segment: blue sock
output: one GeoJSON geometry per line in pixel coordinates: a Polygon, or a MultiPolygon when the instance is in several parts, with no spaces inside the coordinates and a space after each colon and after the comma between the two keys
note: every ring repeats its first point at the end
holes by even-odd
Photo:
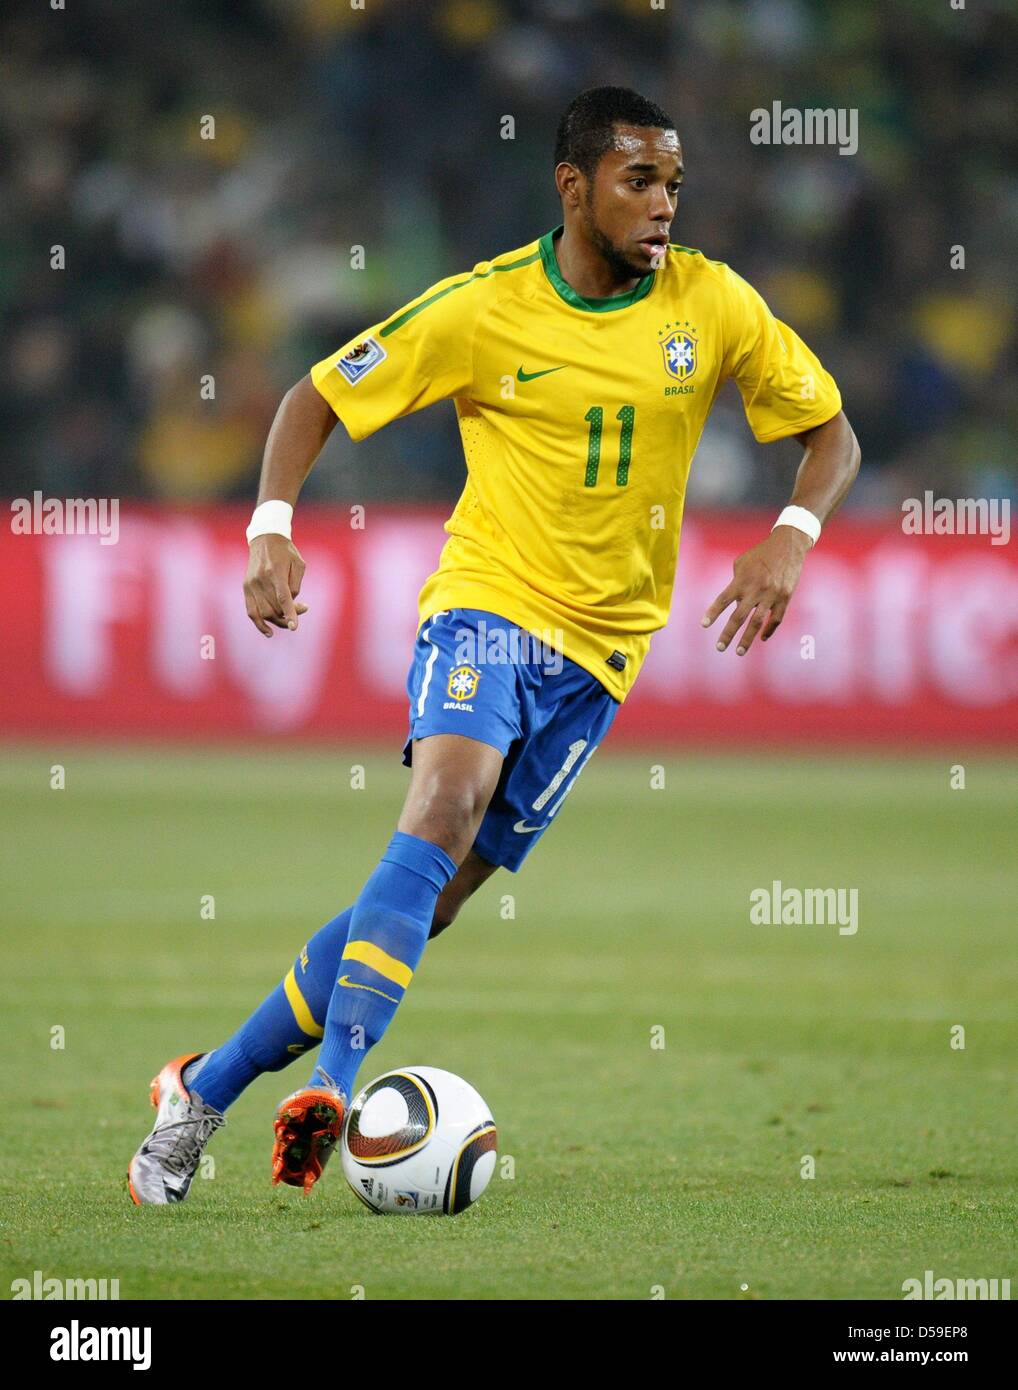
{"type": "Polygon", "coordinates": [[[195,1088],[203,1101],[223,1112],[257,1076],[266,1071],[279,1071],[321,1040],[332,991],[354,910],[349,908],[321,928],[302,949],[288,975],[224,1044],[185,1067],[183,1077],[186,1086],[195,1088]]]}
{"type": "Polygon", "coordinates": [[[310,1084],[333,1084],[352,1098],[354,1079],[367,1050],[382,1037],[406,991],[426,943],[439,893],[456,872],[457,865],[440,847],[418,837],[397,831],[354,906],[349,933],[327,1014],[324,1039],[310,1084]]]}

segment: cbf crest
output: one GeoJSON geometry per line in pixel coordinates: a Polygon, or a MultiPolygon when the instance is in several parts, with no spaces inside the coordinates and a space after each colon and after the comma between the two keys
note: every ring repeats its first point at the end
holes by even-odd
{"type": "Polygon", "coordinates": [[[462,665],[455,668],[450,672],[447,689],[450,697],[457,701],[466,701],[471,699],[476,691],[480,676],[480,672],[468,665],[462,665]]]}
{"type": "Polygon", "coordinates": [[[680,382],[686,382],[696,372],[698,361],[698,341],[691,325],[687,323],[665,325],[660,343],[664,358],[664,367],[669,376],[680,382]]]}

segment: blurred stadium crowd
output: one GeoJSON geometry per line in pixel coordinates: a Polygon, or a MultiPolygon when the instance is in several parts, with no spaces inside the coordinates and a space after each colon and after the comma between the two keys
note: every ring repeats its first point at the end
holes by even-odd
{"type": "MultiPolygon", "coordinates": [[[[662,12],[645,0],[367,0],[362,10],[343,0],[81,0],[62,11],[17,1],[8,7],[0,78],[0,184],[2,492],[198,500],[252,496],[265,435],[280,396],[313,362],[438,279],[530,240],[558,222],[550,155],[559,112],[579,89],[608,81],[637,87],[672,112],[684,143],[688,177],[672,236],[734,266],[814,348],[839,380],[867,465],[853,505],[892,505],[931,486],[949,495],[1014,495],[1018,433],[1013,265],[1018,203],[1013,95],[1018,23],[1010,0],[952,9],[946,0],[669,0],[662,12]],[[772,103],[859,108],[859,151],[750,144],[750,110],[772,103]],[[51,269],[51,246],[65,247],[66,269],[51,269]],[[964,247],[965,269],[951,269],[951,247],[964,247]],[[351,268],[351,247],[364,247],[364,269],[351,268]],[[215,117],[215,139],[200,138],[206,115],[215,117]],[[503,116],[515,118],[514,139],[502,139],[503,116]],[[215,399],[201,398],[206,375],[215,377],[215,399]]],[[[335,437],[305,495],[353,500],[442,500],[457,495],[463,468],[451,405],[395,424],[355,449],[335,437]]],[[[725,390],[695,462],[691,500],[725,506],[786,497],[795,446],[755,446],[732,388],[725,390]]]]}

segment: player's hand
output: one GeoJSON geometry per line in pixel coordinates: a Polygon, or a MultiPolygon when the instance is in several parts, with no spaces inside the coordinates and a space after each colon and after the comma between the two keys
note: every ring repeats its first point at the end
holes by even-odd
{"type": "Polygon", "coordinates": [[[707,610],[701,624],[709,628],[734,601],[736,605],[717,642],[717,650],[724,651],[744,624],[736,655],[744,655],[762,628],[762,641],[766,641],[778,629],[800,577],[805,556],[810,547],[810,538],[795,527],[779,526],[763,541],[738,557],[733,564],[733,579],[721,592],[707,610]]]}
{"type": "Polygon", "coordinates": [[[255,537],[250,544],[248,565],[244,588],[247,613],[254,625],[267,637],[273,636],[269,624],[283,629],[297,630],[299,616],[307,612],[307,605],[296,602],[305,572],[304,561],[291,541],[282,535],[268,534],[255,537]]]}

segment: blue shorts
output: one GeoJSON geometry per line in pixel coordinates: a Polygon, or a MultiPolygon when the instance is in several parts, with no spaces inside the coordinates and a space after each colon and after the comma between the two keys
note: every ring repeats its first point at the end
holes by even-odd
{"type": "Polygon", "coordinates": [[[413,740],[437,734],[459,734],[493,746],[505,757],[500,778],[472,848],[487,862],[516,871],[552,821],[586,763],[611,726],[620,704],[591,674],[559,652],[545,647],[525,630],[489,611],[456,608],[433,615],[419,630],[407,683],[410,706],[409,737],[403,753],[404,764],[411,765],[413,740]]]}

